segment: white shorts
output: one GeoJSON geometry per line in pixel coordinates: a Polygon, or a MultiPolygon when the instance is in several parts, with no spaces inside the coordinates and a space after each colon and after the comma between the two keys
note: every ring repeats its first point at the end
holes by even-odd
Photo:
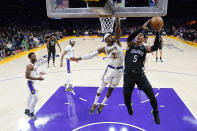
{"type": "Polygon", "coordinates": [[[104,83],[108,84],[109,83],[113,85],[114,85],[114,87],[118,85],[121,79],[123,73],[123,69],[113,69],[109,67],[107,67],[106,72],[104,74],[102,79],[104,83]]]}

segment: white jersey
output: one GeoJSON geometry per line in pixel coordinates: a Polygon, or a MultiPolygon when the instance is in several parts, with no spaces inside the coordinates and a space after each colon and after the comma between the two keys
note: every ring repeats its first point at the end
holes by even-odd
{"type": "Polygon", "coordinates": [[[66,46],[65,51],[68,53],[65,54],[65,58],[69,59],[74,56],[74,49],[71,45],[67,45],[69,46],[66,46]]]}
{"type": "Polygon", "coordinates": [[[109,58],[109,62],[108,64],[114,67],[119,67],[123,66],[124,56],[124,54],[122,49],[115,41],[112,46],[105,46],[105,50],[108,60],[109,58]]]}
{"type": "MultiPolygon", "coordinates": [[[[30,76],[35,78],[36,76],[37,78],[37,70],[38,66],[35,66],[35,64],[30,63],[33,67],[33,69],[30,74],[30,76]]],[[[30,80],[33,81],[35,80],[30,80]]]]}

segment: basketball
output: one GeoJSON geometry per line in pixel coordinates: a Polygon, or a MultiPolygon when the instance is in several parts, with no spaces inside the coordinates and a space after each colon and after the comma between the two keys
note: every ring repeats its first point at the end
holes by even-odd
{"type": "Polygon", "coordinates": [[[150,21],[151,28],[156,30],[160,30],[163,26],[164,24],[163,19],[159,16],[155,17],[153,17],[150,21]]]}

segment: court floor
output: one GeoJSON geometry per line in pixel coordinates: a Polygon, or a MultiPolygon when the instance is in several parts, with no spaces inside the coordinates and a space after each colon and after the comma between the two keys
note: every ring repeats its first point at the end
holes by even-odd
{"type": "MultiPolygon", "coordinates": [[[[95,95],[103,74],[107,65],[107,60],[103,54],[90,60],[86,60],[75,63],[71,63],[72,76],[71,79],[75,92],[74,93],[64,92],[64,87],[63,87],[66,76],[66,70],[65,63],[63,68],[59,68],[60,58],[61,54],[57,47],[56,67],[52,67],[52,60],[51,63],[51,67],[47,68],[46,59],[47,61],[47,52],[46,48],[35,49],[37,58],[40,65],[39,70],[47,73],[44,81],[38,81],[35,86],[39,94],[39,100],[35,108],[37,117],[37,120],[31,120],[23,114],[26,107],[27,99],[29,95],[25,77],[24,77],[26,65],[28,64],[28,59],[25,53],[10,58],[6,61],[0,62],[0,120],[0,130],[5,131],[24,131],[28,130],[33,131],[46,131],[50,130],[67,131],[125,131],[137,130],[158,131],[193,131],[197,130],[197,95],[197,85],[197,48],[191,46],[175,39],[164,37],[163,62],[155,62],[155,54],[147,54],[146,69],[146,74],[152,85],[153,86],[158,103],[160,113],[161,125],[156,125],[150,112],[151,108],[149,102],[143,93],[135,88],[133,95],[134,107],[134,112],[133,116],[129,116],[123,102],[122,84],[122,80],[103,109],[101,114],[96,114],[90,115],[88,112],[94,100],[95,95]]],[[[95,50],[100,47],[105,46],[101,38],[93,38],[85,40],[82,38],[73,38],[76,40],[75,51],[75,56],[80,56],[84,54],[95,50]]],[[[63,48],[68,44],[68,39],[61,42],[60,46],[63,48]]],[[[124,50],[126,48],[126,44],[122,38],[122,46],[124,50]]],[[[102,95],[101,101],[106,92],[105,90],[102,95]]],[[[150,42],[154,39],[150,38],[150,42]]]]}

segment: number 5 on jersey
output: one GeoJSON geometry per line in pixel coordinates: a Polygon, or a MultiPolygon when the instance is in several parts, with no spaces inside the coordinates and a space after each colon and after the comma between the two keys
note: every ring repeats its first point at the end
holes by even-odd
{"type": "Polygon", "coordinates": [[[136,63],[137,61],[138,55],[134,55],[134,57],[133,62],[136,63]]]}

